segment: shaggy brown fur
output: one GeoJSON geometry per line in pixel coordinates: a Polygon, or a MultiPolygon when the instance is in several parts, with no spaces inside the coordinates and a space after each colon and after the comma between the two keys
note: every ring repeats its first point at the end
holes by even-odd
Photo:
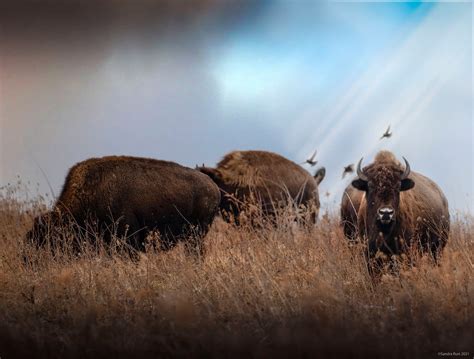
{"type": "Polygon", "coordinates": [[[54,226],[71,219],[83,230],[95,222],[107,241],[110,240],[111,230],[115,231],[118,237],[127,236],[127,241],[134,249],[143,250],[145,239],[149,231],[159,231],[163,249],[175,245],[178,239],[187,237],[190,230],[198,230],[203,236],[212,222],[219,205],[220,197],[219,189],[209,178],[198,171],[184,167],[172,162],[151,159],[121,156],[110,156],[101,158],[93,158],[79,163],[70,169],[61,193],[53,210],[48,214],[36,219],[32,231],[27,235],[31,239],[35,239],[39,245],[43,242],[48,223],[54,226]]]}
{"type": "Polygon", "coordinates": [[[350,183],[346,188],[343,194],[341,201],[340,215],[341,219],[341,225],[343,228],[344,234],[347,239],[351,241],[356,240],[358,236],[358,220],[357,222],[359,208],[364,192],[357,189],[352,186],[350,183]]]}
{"type": "Polygon", "coordinates": [[[281,204],[287,204],[289,199],[300,205],[312,208],[312,215],[314,222],[318,215],[320,204],[319,199],[318,186],[325,176],[325,168],[319,169],[314,177],[297,164],[277,154],[264,151],[235,151],[226,155],[218,164],[216,168],[202,167],[198,169],[213,179],[222,191],[221,208],[224,212],[232,214],[236,219],[247,203],[256,201],[261,207],[265,213],[270,214],[274,212],[275,207],[281,204]]]}
{"type": "Polygon", "coordinates": [[[357,179],[352,182],[353,186],[359,189],[365,188],[365,195],[360,196],[361,192],[351,192],[350,198],[355,202],[360,197],[360,205],[358,211],[358,221],[357,225],[360,238],[367,238],[368,242],[369,256],[373,257],[379,251],[387,255],[406,253],[412,248],[430,253],[436,258],[439,253],[444,247],[448,238],[450,222],[448,203],[441,189],[431,180],[421,174],[412,171],[406,180],[402,181],[403,168],[391,152],[381,151],[377,155],[373,163],[363,169],[364,174],[368,177],[368,182],[357,179]],[[388,206],[392,207],[395,211],[395,219],[390,225],[386,226],[380,224],[377,220],[377,209],[388,206]]]}

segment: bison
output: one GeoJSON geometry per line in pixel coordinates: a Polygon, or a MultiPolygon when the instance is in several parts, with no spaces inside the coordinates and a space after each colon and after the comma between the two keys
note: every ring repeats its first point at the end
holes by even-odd
{"type": "Polygon", "coordinates": [[[72,167],[67,176],[61,193],[52,211],[36,218],[32,229],[27,235],[28,239],[39,245],[44,244],[46,232],[72,221],[82,235],[87,232],[93,222],[102,234],[105,242],[110,242],[112,235],[123,238],[132,250],[145,250],[145,238],[152,231],[158,231],[162,249],[169,249],[180,240],[187,239],[194,243],[186,243],[202,253],[201,239],[207,232],[219,207],[220,199],[220,191],[214,182],[201,172],[170,162],[152,159],[123,156],[111,156],[101,158],[92,158],[79,163],[72,167]]]}
{"type": "Polygon", "coordinates": [[[233,218],[239,224],[239,216],[249,203],[256,203],[263,213],[273,215],[278,206],[292,202],[309,209],[313,223],[317,220],[320,204],[318,190],[318,186],[325,177],[325,167],[320,168],[313,176],[300,166],[293,162],[275,153],[263,151],[235,151],[226,155],[218,164],[216,168],[203,167],[197,168],[202,172],[208,175],[219,187],[222,193],[220,207],[225,219],[233,218]]]}
{"type": "Polygon", "coordinates": [[[375,258],[378,251],[389,258],[393,255],[407,254],[411,253],[410,249],[414,249],[418,252],[431,254],[436,260],[448,240],[450,221],[448,203],[442,191],[433,181],[419,173],[411,171],[408,161],[404,157],[405,165],[404,169],[392,153],[388,151],[380,151],[372,164],[361,170],[362,159],[358,162],[357,171],[357,178],[352,181],[352,185],[356,190],[350,189],[344,194],[341,209],[342,221],[345,233],[352,240],[355,236],[353,229],[357,230],[359,238],[366,240],[368,257],[369,261],[375,258]]]}

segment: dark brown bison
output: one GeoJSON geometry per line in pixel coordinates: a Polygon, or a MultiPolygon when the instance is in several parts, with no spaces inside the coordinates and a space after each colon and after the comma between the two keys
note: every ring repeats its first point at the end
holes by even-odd
{"type": "Polygon", "coordinates": [[[377,154],[374,162],[361,170],[362,158],[357,167],[357,178],[352,181],[352,186],[359,191],[350,189],[343,197],[341,212],[346,234],[351,239],[354,235],[353,228],[357,229],[359,237],[366,240],[369,259],[373,259],[379,251],[388,256],[409,253],[411,249],[432,254],[435,259],[444,247],[448,238],[450,222],[448,207],[448,203],[441,189],[430,179],[418,173],[412,171],[406,158],[404,169],[391,152],[382,151],[377,154]],[[353,216],[357,210],[357,217],[353,216]]]}
{"type": "Polygon", "coordinates": [[[143,250],[146,237],[150,231],[158,231],[162,248],[166,249],[170,248],[183,238],[194,238],[192,245],[196,248],[202,250],[201,239],[206,233],[219,207],[220,192],[217,186],[206,176],[198,171],[170,162],[152,159],[121,156],[111,156],[100,158],[93,158],[79,163],[70,169],[61,193],[52,211],[35,219],[33,228],[27,235],[28,239],[40,245],[44,243],[46,231],[59,227],[70,221],[84,234],[95,223],[96,227],[102,234],[105,242],[109,242],[112,234],[125,239],[126,243],[135,250],[143,250]]]}
{"type": "Polygon", "coordinates": [[[318,186],[325,176],[325,168],[319,168],[314,177],[300,166],[293,162],[275,153],[263,151],[235,151],[226,155],[218,164],[216,168],[202,167],[198,169],[212,178],[222,191],[220,206],[225,218],[229,219],[228,213],[238,221],[239,214],[245,209],[248,203],[258,204],[265,214],[274,214],[276,208],[283,204],[287,204],[292,201],[300,206],[304,206],[310,210],[312,221],[316,221],[320,207],[318,186]]]}

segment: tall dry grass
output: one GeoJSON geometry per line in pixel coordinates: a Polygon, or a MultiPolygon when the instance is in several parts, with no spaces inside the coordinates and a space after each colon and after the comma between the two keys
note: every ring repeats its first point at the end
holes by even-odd
{"type": "Polygon", "coordinates": [[[454,219],[450,239],[439,266],[434,266],[427,257],[415,267],[385,276],[375,285],[368,275],[361,248],[347,246],[335,214],[323,215],[316,227],[310,229],[296,225],[290,215],[278,215],[277,226],[236,227],[217,219],[206,239],[206,254],[202,262],[186,256],[182,245],[168,252],[150,251],[135,261],[87,246],[80,257],[26,247],[23,239],[35,215],[45,210],[45,201],[18,196],[18,187],[11,186],[3,189],[0,206],[0,357],[125,357],[138,356],[153,357],[290,357],[297,356],[328,358],[351,357],[410,358],[437,357],[443,353],[467,351],[474,355],[474,221],[467,215],[454,219]],[[22,256],[26,253],[35,260],[25,264],[22,256]]]}

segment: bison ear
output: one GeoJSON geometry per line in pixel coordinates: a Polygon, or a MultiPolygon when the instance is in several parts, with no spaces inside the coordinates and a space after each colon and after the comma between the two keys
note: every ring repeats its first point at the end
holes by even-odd
{"type": "Polygon", "coordinates": [[[314,178],[319,186],[319,184],[320,184],[325,177],[326,171],[325,167],[320,167],[316,172],[314,176],[314,178]]]}
{"type": "Polygon", "coordinates": [[[197,167],[197,171],[198,170],[208,176],[215,182],[219,181],[220,177],[221,177],[219,172],[217,169],[213,168],[206,167],[202,166],[204,167],[197,167]]]}
{"type": "Polygon", "coordinates": [[[404,191],[412,189],[415,185],[415,183],[412,179],[408,178],[401,180],[401,186],[400,191],[404,191]]]}
{"type": "Polygon", "coordinates": [[[368,189],[368,182],[359,178],[356,179],[352,181],[352,186],[361,191],[367,191],[368,189]]]}

